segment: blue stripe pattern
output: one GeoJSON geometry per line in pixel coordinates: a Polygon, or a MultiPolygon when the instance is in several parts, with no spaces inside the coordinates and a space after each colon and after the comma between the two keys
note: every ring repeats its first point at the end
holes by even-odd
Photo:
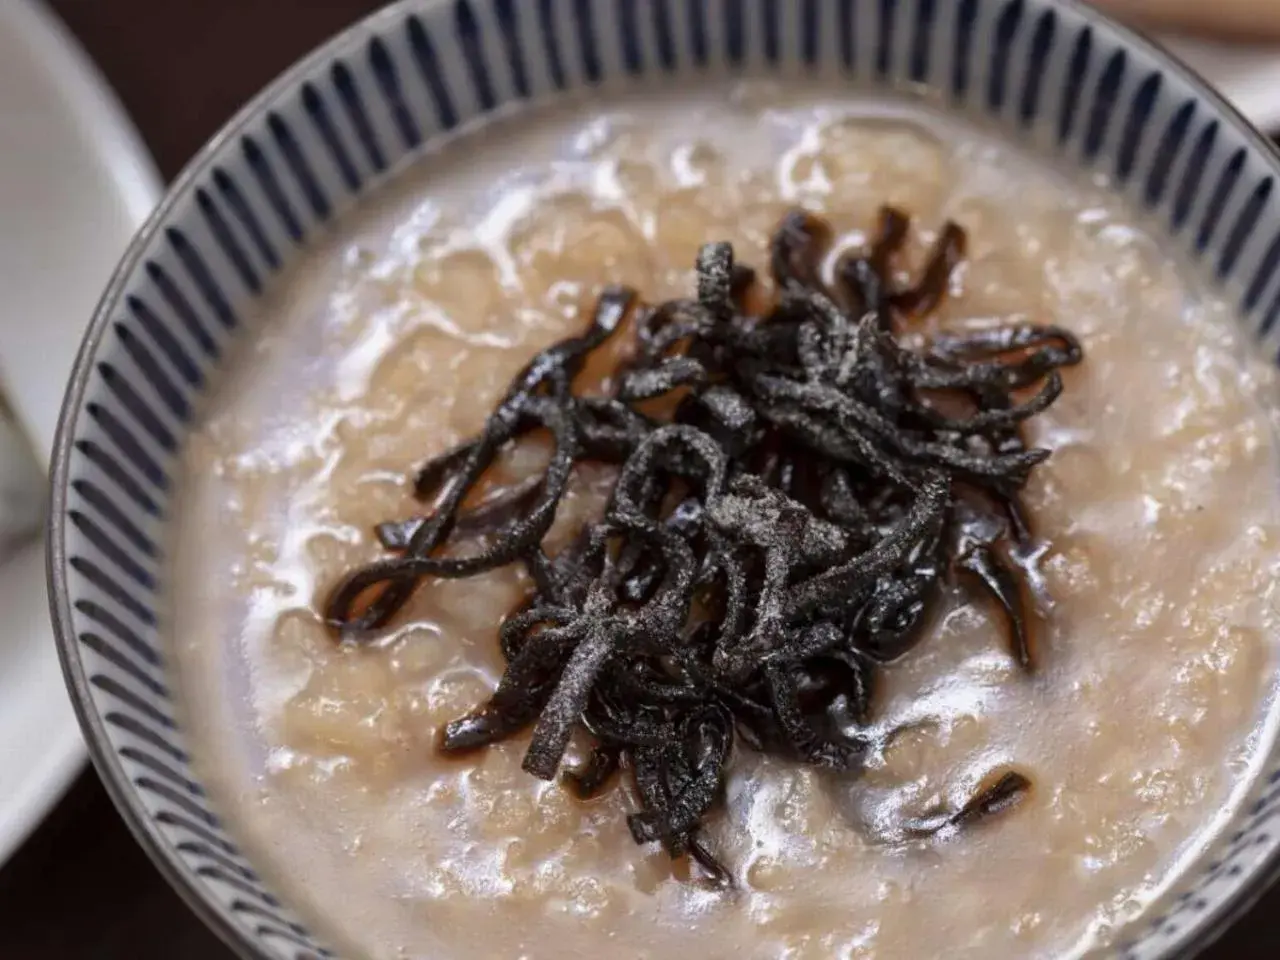
{"type": "Polygon", "coordinates": [[[617,7],[618,34],[623,57],[623,62],[628,73],[634,76],[643,75],[645,68],[641,45],[640,24],[637,0],[619,0],[617,7]]]}
{"type": "Polygon", "coordinates": [[[670,0],[650,0],[648,6],[651,11],[656,47],[657,61],[665,71],[670,72],[677,67],[676,45],[671,18],[670,0]]]}
{"type": "Polygon", "coordinates": [[[480,29],[470,0],[457,0],[454,6],[456,38],[464,57],[480,110],[487,112],[493,109],[497,103],[497,96],[494,90],[490,68],[486,60],[480,34],[480,29]]]}
{"type": "Polygon", "coordinates": [[[386,162],[374,128],[367,112],[356,81],[349,67],[341,60],[337,60],[333,65],[330,72],[331,81],[359,140],[372,170],[378,174],[386,171],[386,162]]]}
{"type": "Polygon", "coordinates": [[[1181,230],[1189,217],[1193,204],[1200,195],[1200,186],[1204,171],[1212,155],[1219,127],[1218,120],[1212,120],[1203,127],[1184,166],[1182,178],[1178,186],[1171,212],[1171,224],[1175,231],[1181,230]]]}
{"type": "Polygon", "coordinates": [[[1104,143],[1119,97],[1126,70],[1127,56],[1124,50],[1117,50],[1108,59],[1096,86],[1083,141],[1083,153],[1086,159],[1092,161],[1097,157],[1104,143]]]}
{"type": "MultiPolygon", "coordinates": [[[[841,62],[846,70],[852,70],[856,63],[856,57],[855,50],[859,27],[855,21],[854,0],[838,0],[837,13],[838,20],[837,27],[837,38],[839,45],[841,62]]],[[[696,10],[702,5],[695,3],[690,6],[696,10]]]]}
{"type": "Polygon", "coordinates": [[[746,25],[743,7],[745,0],[724,0],[723,13],[724,20],[723,25],[725,40],[725,57],[729,64],[736,67],[741,66],[746,56],[746,25]]]}
{"type": "Polygon", "coordinates": [[[780,4],[781,0],[761,0],[761,6],[762,28],[764,36],[764,53],[766,62],[775,66],[781,59],[781,13],[780,4]]]}
{"type": "Polygon", "coordinates": [[[1206,207],[1195,242],[1197,252],[1202,253],[1206,251],[1214,237],[1218,225],[1240,177],[1246,158],[1246,152],[1241,148],[1232,157],[1224,169],[1206,207]]]}
{"type": "MultiPolygon", "coordinates": [[[[1082,9],[1033,0],[453,0],[409,3],[380,17],[311,68],[232,134],[149,239],[84,368],[86,395],[65,460],[68,508],[53,522],[66,548],[68,651],[91,691],[84,706],[103,721],[126,795],[146,796],[145,829],[163,838],[161,854],[177,862],[234,933],[270,960],[311,960],[333,956],[270,891],[220,823],[194,773],[175,715],[160,635],[165,536],[175,460],[200,400],[259,299],[314,235],[386,177],[461,125],[518,101],[608,84],[647,83],[657,75],[766,70],[832,71],[863,87],[929,86],[958,112],[1004,124],[1010,136],[1067,162],[1111,174],[1115,188],[1149,211],[1209,280],[1239,300],[1241,319],[1262,339],[1274,336],[1280,311],[1280,222],[1274,198],[1276,164],[1186,78],[1082,9]]],[[[1219,861],[1122,954],[1134,960],[1149,960],[1192,930],[1195,918],[1249,878],[1247,861],[1280,814],[1280,775],[1274,771],[1219,861]]]]}
{"type": "Polygon", "coordinates": [[[495,6],[505,54],[514,90],[519,97],[527,97],[531,94],[525,58],[520,39],[516,0],[495,0],[495,6]]]}
{"type": "Polygon", "coordinates": [[[910,56],[909,77],[913,83],[925,83],[930,77],[931,45],[934,37],[933,33],[937,15],[937,0],[920,0],[910,56]]]}
{"type": "Polygon", "coordinates": [[[1159,94],[1162,81],[1160,74],[1153,72],[1145,78],[1132,99],[1117,152],[1115,164],[1115,173],[1118,181],[1124,183],[1128,181],[1132,173],[1138,153],[1159,94]]]}
{"type": "Polygon", "coordinates": [[[955,31],[953,39],[953,64],[951,78],[951,91],[953,102],[964,103],[970,88],[971,62],[973,57],[974,37],[979,6],[978,0],[960,0],[957,7],[955,31]]]}
{"type": "Polygon", "coordinates": [[[710,56],[710,51],[707,22],[708,14],[703,3],[685,3],[688,17],[689,41],[694,61],[697,66],[704,66],[708,63],[710,56]]]}
{"type": "Polygon", "coordinates": [[[1080,31],[1075,40],[1061,96],[1057,128],[1059,145],[1064,145],[1068,142],[1073,130],[1081,98],[1081,92],[1091,56],[1093,31],[1091,27],[1085,27],[1080,31]]]}
{"type": "Polygon", "coordinates": [[[1023,74],[1024,79],[1020,98],[1018,115],[1022,126],[1027,129],[1039,118],[1041,94],[1045,72],[1044,68],[1053,52],[1057,21],[1056,13],[1051,9],[1043,12],[1038,19],[1027,54],[1023,74]]]}
{"type": "Polygon", "coordinates": [[[538,24],[543,43],[543,49],[552,83],[557,90],[562,90],[566,87],[567,81],[563,58],[559,43],[555,16],[556,0],[538,0],[538,24]]]}
{"type": "Polygon", "coordinates": [[[314,84],[307,83],[302,86],[302,104],[328,152],[330,160],[336,167],[349,191],[358,192],[362,185],[361,178],[334,124],[327,104],[314,84]]]}
{"type": "Polygon", "coordinates": [[[880,0],[880,11],[878,21],[877,41],[875,54],[876,72],[881,80],[887,79],[893,66],[894,42],[898,5],[897,0],[880,0]]]}
{"type": "Polygon", "coordinates": [[[368,54],[370,66],[385,102],[393,117],[405,148],[411,152],[422,143],[418,125],[405,99],[398,69],[385,42],[377,36],[370,43],[368,54]]]}
{"type": "Polygon", "coordinates": [[[267,126],[288,168],[292,173],[316,217],[323,221],[328,219],[331,210],[328,198],[321,189],[318,181],[301,149],[289,123],[279,113],[271,112],[267,118],[267,126]]]}
{"type": "Polygon", "coordinates": [[[213,199],[210,193],[205,189],[201,188],[196,191],[197,203],[214,238],[221,248],[227,259],[231,262],[244,285],[251,293],[258,294],[262,292],[262,286],[257,274],[213,199]]]}
{"type": "Polygon", "coordinates": [[[572,0],[573,24],[578,44],[578,51],[581,58],[582,74],[588,83],[597,84],[603,77],[602,53],[597,41],[593,0],[572,0]]]}
{"type": "Polygon", "coordinates": [[[1007,80],[1010,64],[1010,50],[1017,35],[1023,13],[1024,4],[1019,0],[1014,0],[1005,7],[997,21],[990,61],[990,72],[988,77],[987,108],[994,112],[999,112],[1005,104],[1007,80]]]}

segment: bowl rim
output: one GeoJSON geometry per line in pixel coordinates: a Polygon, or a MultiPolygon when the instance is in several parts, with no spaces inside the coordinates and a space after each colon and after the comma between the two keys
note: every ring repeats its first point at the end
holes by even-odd
{"type": "MultiPolygon", "coordinates": [[[[455,0],[394,0],[382,8],[351,23],[287,67],[222,124],[182,168],[148,218],[137,229],[105,289],[82,336],[58,418],[51,459],[49,513],[46,527],[48,596],[55,641],[64,679],[93,764],[120,817],[161,874],[189,908],[226,944],[245,960],[260,960],[263,956],[251,938],[207,897],[159,831],[120,764],[94,702],[72,626],[65,537],[74,434],[99,348],[128,282],[172,211],[189,196],[197,180],[214,164],[227,144],[317,66],[373,35],[382,24],[400,21],[411,14],[428,15],[455,0]]],[[[1158,42],[1083,0],[1032,0],[1047,6],[1063,8],[1086,22],[1109,31],[1121,45],[1145,53],[1182,80],[1263,159],[1280,180],[1280,149],[1202,76],[1158,42]]],[[[1241,886],[1203,915],[1192,936],[1165,960],[1190,960],[1215,942],[1280,880],[1280,846],[1279,842],[1241,886]]]]}

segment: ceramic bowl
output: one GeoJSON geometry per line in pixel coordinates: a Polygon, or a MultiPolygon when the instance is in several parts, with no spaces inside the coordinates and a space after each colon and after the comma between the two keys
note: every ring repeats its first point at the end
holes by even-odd
{"type": "MultiPolygon", "coordinates": [[[[1280,312],[1280,163],[1270,144],[1190,72],[1152,45],[1078,3],[1014,0],[405,0],[347,31],[288,72],[235,118],[194,160],[133,244],[104,297],[84,343],[68,393],[55,452],[49,567],[53,608],[66,676],[97,766],[125,818],[165,875],[202,917],[246,958],[285,960],[333,956],[243,854],[204,791],[191,765],[165,652],[163,597],[168,573],[162,551],[179,477],[177,459],[200,402],[234,343],[256,335],[246,318],[283,269],[336,220],[444,138],[461,136],[483,117],[585,90],[699,83],[706,75],[823,75],[857,89],[927,97],[1051,162],[1096,173],[1144,214],[1155,237],[1230,302],[1257,348],[1275,356],[1280,312]]],[[[1182,955],[1203,946],[1258,896],[1280,868],[1280,766],[1275,753],[1220,844],[1191,869],[1162,906],[1125,932],[1119,954],[1134,960],[1182,955]]]]}

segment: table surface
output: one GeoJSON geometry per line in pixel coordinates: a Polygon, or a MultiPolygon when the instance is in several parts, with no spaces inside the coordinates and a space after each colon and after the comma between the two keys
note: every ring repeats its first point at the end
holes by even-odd
{"type": "MultiPolygon", "coordinates": [[[[371,0],[48,0],[76,34],[114,86],[147,141],[164,176],[171,179],[198,148],[247,99],[295,59],[350,22],[380,5],[371,0]]],[[[92,771],[85,771],[50,818],[0,872],[0,957],[28,960],[231,960],[231,955],[165,885],[121,823],[92,771]]],[[[1280,934],[1280,892],[1275,891],[1205,956],[1207,960],[1259,960],[1276,957],[1280,934]]]]}

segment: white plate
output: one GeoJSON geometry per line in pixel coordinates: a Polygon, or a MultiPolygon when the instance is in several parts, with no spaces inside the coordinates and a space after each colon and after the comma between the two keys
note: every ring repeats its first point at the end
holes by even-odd
{"type": "MultiPolygon", "coordinates": [[[[126,243],[160,196],[160,181],[135,131],[100,76],[52,15],[27,0],[0,0],[0,381],[14,411],[37,448],[41,468],[45,470],[66,380],[84,327],[126,243]]],[[[42,545],[36,541],[0,567],[0,780],[0,863],[20,843],[61,794],[84,760],[83,744],[64,687],[49,624],[42,545]]]]}
{"type": "Polygon", "coordinates": [[[1161,43],[1219,89],[1255,126],[1267,133],[1280,133],[1280,47],[1274,45],[1248,46],[1178,38],[1163,38],[1161,43]]]}

